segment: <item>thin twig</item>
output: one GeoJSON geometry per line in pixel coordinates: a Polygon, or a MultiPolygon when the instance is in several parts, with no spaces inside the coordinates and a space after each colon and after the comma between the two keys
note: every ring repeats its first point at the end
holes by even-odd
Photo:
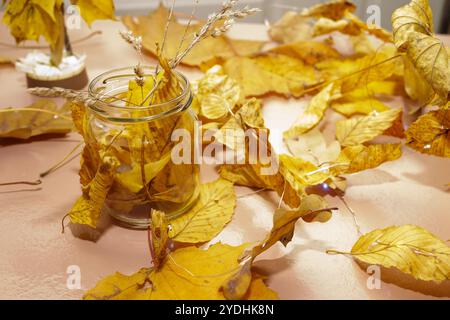
{"type": "Polygon", "coordinates": [[[12,182],[0,183],[0,186],[19,185],[21,184],[28,185],[39,185],[43,182],[39,179],[38,180],[32,181],[18,181],[12,182]]]}

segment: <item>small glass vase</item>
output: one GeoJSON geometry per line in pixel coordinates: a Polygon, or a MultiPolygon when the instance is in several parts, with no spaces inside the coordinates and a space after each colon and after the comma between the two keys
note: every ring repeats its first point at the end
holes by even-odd
{"type": "MultiPolygon", "coordinates": [[[[149,226],[151,208],[163,211],[169,220],[181,215],[193,206],[199,196],[199,165],[193,162],[177,164],[179,161],[173,161],[171,152],[176,144],[171,138],[174,130],[181,129],[189,133],[191,141],[190,145],[194,147],[195,131],[197,130],[195,113],[190,109],[192,95],[190,83],[182,74],[175,72],[181,87],[180,94],[169,101],[148,106],[129,105],[129,84],[136,78],[132,68],[121,68],[103,73],[91,81],[89,87],[89,96],[96,101],[88,107],[85,134],[86,152],[91,152],[90,158],[98,158],[102,156],[101,152],[114,153],[120,163],[116,168],[114,181],[107,195],[104,208],[107,213],[126,227],[137,228],[145,228],[149,226]]],[[[147,77],[156,73],[153,67],[142,67],[147,77]]]]}

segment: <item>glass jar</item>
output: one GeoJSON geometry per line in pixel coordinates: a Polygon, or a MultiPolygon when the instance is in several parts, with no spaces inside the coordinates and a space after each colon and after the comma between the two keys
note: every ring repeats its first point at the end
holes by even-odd
{"type": "MultiPolygon", "coordinates": [[[[90,153],[90,158],[99,159],[107,153],[118,159],[119,164],[115,170],[114,181],[107,194],[104,209],[110,215],[125,226],[135,228],[144,228],[149,225],[151,208],[163,211],[168,219],[172,219],[186,212],[196,202],[199,192],[199,165],[194,163],[193,148],[197,130],[195,113],[190,109],[192,94],[189,81],[182,74],[175,72],[180,88],[180,94],[168,101],[148,106],[130,105],[130,101],[136,101],[129,94],[138,94],[145,98],[147,92],[134,81],[134,90],[130,91],[130,87],[136,77],[132,68],[123,68],[106,72],[93,79],[89,86],[89,96],[96,102],[89,105],[87,112],[87,128],[84,129],[86,146],[85,151],[90,153]],[[192,155],[190,163],[175,161],[172,156],[172,150],[178,142],[172,141],[172,133],[179,128],[188,134],[192,155]]],[[[152,67],[142,67],[147,77],[156,73],[152,67]]]]}

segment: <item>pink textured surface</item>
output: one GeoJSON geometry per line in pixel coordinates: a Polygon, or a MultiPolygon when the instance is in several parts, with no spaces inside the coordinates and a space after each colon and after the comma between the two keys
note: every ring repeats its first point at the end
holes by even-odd
{"type": "MultiPolygon", "coordinates": [[[[76,238],[68,231],[61,235],[61,219],[80,194],[77,172],[79,165],[77,160],[45,178],[40,191],[11,192],[23,187],[0,187],[0,299],[55,299],[60,298],[77,299],[100,278],[116,271],[130,273],[150,264],[145,232],[124,229],[114,225],[107,229],[96,244],[76,238]],[[71,264],[81,267],[81,290],[70,290],[66,287],[67,269],[71,264]]],[[[352,218],[341,202],[330,198],[330,203],[340,208],[328,224],[307,224],[299,222],[292,243],[285,248],[278,244],[259,258],[256,264],[259,270],[269,276],[267,283],[284,299],[388,299],[401,298],[410,299],[431,297],[386,283],[378,290],[369,290],[366,285],[368,275],[350,259],[343,256],[329,256],[324,251],[329,248],[349,250],[358,237],[352,218]]],[[[350,176],[346,199],[356,213],[363,232],[392,225],[416,224],[424,227],[443,239],[448,239],[450,234],[450,196],[445,184],[450,182],[450,160],[417,154],[404,147],[404,156],[399,160],[370,171],[350,176]]],[[[0,181],[35,180],[40,172],[44,171],[69,152],[81,138],[76,133],[63,138],[31,141],[17,144],[0,145],[0,181]]],[[[260,240],[271,227],[272,214],[278,200],[272,193],[261,193],[255,196],[239,198],[234,219],[216,240],[231,244],[260,240]]],[[[125,29],[117,22],[96,23],[94,28],[104,30],[102,35],[75,46],[76,53],[87,53],[88,73],[92,77],[108,69],[131,65],[136,61],[135,53],[117,37],[117,29],[125,29]]],[[[264,112],[267,123],[272,133],[272,141],[277,150],[282,151],[281,135],[305,105],[305,100],[290,100],[271,98],[265,102],[264,112]]],[[[25,93],[25,76],[9,67],[0,67],[0,107],[23,106],[37,99],[25,93]]],[[[265,39],[265,27],[261,25],[242,25],[233,28],[232,35],[249,39],[265,39]]],[[[25,50],[2,48],[1,55],[17,58],[25,54],[25,50]]],[[[202,181],[209,181],[215,178],[214,168],[202,168],[202,181]]],[[[0,25],[1,41],[13,43],[4,25],[0,25]]],[[[72,40],[84,35],[89,31],[85,28],[72,32],[72,40]]],[[[194,79],[201,73],[191,70],[183,70],[194,79]]],[[[238,195],[250,192],[247,188],[237,188],[238,195]]]]}

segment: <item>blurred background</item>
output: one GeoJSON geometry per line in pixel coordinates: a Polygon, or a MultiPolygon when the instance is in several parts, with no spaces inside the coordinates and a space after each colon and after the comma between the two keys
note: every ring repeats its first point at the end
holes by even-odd
{"type": "MultiPolygon", "coordinates": [[[[306,7],[323,2],[328,2],[325,0],[241,0],[241,3],[250,4],[255,7],[263,8],[263,12],[253,16],[245,20],[247,22],[263,23],[265,21],[273,22],[280,18],[284,12],[289,10],[296,11],[300,11],[306,7]]],[[[380,9],[380,18],[381,26],[390,30],[391,22],[391,14],[397,8],[405,4],[410,2],[410,0],[354,0],[353,2],[357,5],[358,9],[356,13],[364,22],[372,13],[373,7],[370,6],[377,5],[380,9]]],[[[159,0],[114,0],[116,7],[117,15],[131,14],[134,15],[144,15],[148,11],[158,5],[159,0]]],[[[431,6],[434,14],[435,30],[439,33],[449,33],[449,22],[450,0],[429,0],[431,6]]],[[[221,4],[223,0],[199,0],[196,16],[199,18],[204,18],[221,4]]],[[[178,12],[190,13],[194,0],[176,0],[176,7],[178,12]]],[[[165,6],[170,6],[173,0],[164,0],[165,6]]]]}

